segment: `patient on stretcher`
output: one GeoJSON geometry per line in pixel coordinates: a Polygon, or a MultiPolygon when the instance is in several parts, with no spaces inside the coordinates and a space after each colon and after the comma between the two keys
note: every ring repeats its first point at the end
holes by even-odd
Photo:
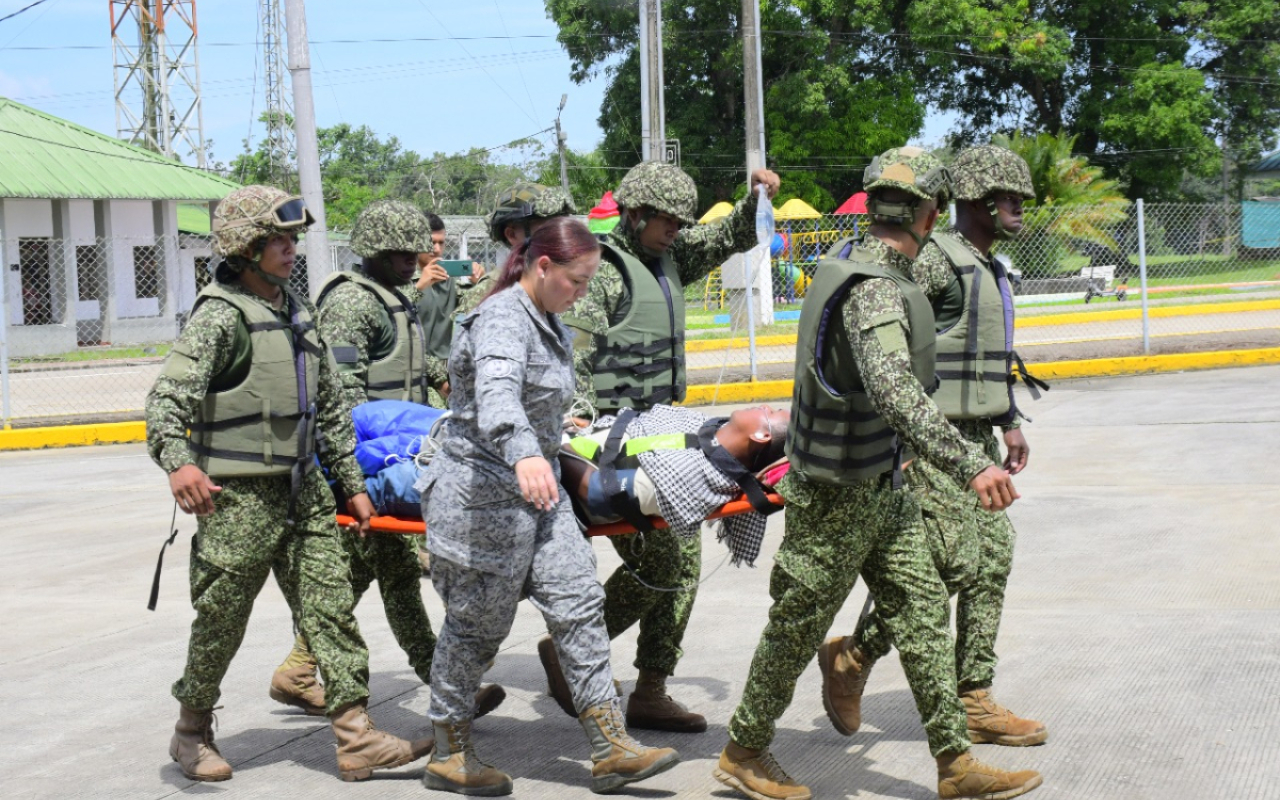
{"type": "Polygon", "coordinates": [[[644,531],[648,526],[647,517],[662,516],[676,534],[696,535],[703,520],[721,506],[745,493],[755,511],[725,520],[725,535],[736,560],[749,563],[755,558],[764,529],[764,515],[777,509],[764,498],[767,490],[757,475],[781,459],[790,412],[761,406],[740,410],[725,418],[709,418],[693,409],[659,406],[638,414],[624,412],[609,429],[576,437],[561,448],[561,481],[569,491],[581,520],[588,525],[625,521],[644,531]]]}

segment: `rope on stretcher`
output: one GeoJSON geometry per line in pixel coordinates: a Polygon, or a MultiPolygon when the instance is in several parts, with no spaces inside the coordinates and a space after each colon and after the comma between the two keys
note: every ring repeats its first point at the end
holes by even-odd
{"type": "MultiPolygon", "coordinates": [[[[385,516],[376,516],[371,519],[373,533],[404,535],[425,535],[426,528],[424,520],[385,516]]],[[[635,533],[636,529],[627,522],[617,522],[587,526],[587,536],[614,536],[635,533]]],[[[743,495],[738,498],[725,504],[706,517],[707,521],[746,513],[753,510],[749,501],[743,495]]],[[[354,526],[357,522],[350,515],[337,514],[337,523],[342,526],[354,526]]],[[[670,527],[664,518],[650,517],[652,526],[656,529],[664,529],[670,527]]],[[[782,506],[783,498],[774,492],[767,495],[769,502],[782,506]]]]}

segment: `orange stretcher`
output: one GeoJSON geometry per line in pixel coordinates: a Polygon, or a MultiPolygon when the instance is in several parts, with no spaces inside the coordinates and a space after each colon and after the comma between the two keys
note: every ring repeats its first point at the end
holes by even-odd
{"type": "MultiPolygon", "coordinates": [[[[374,516],[371,521],[373,531],[380,534],[419,535],[425,534],[426,526],[424,520],[385,516],[374,516]]],[[[711,520],[742,514],[754,510],[744,494],[722,506],[705,518],[711,520]]],[[[614,536],[635,533],[636,529],[625,521],[588,526],[587,536],[614,536]]],[[[355,519],[348,515],[339,514],[336,519],[341,526],[352,526],[356,524],[355,519]]],[[[651,524],[656,529],[664,529],[670,527],[664,518],[650,517],[651,524]]],[[[770,502],[780,506],[784,505],[782,497],[775,493],[770,493],[766,496],[770,502]]]]}

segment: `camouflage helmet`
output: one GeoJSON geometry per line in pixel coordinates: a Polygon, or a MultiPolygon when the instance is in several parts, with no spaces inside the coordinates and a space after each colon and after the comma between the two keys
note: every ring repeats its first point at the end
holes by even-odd
{"type": "Polygon", "coordinates": [[[959,154],[950,168],[953,184],[953,193],[957,200],[980,200],[997,192],[1008,192],[1018,194],[1025,198],[1035,198],[1035,193],[1028,165],[1024,159],[1009,149],[993,145],[982,145],[967,149],[959,154]]]}
{"type": "Polygon", "coordinates": [[[382,252],[402,252],[419,253],[432,251],[432,245],[428,220],[424,213],[412,204],[401,200],[383,199],[370,204],[359,214],[352,228],[350,247],[354,254],[362,258],[371,258],[382,252]]]}
{"type": "Polygon", "coordinates": [[[636,209],[646,206],[675,217],[687,225],[696,224],[697,189],[692,179],[677,166],[657,161],[646,161],[635,166],[625,175],[614,194],[614,199],[621,208],[636,209]]]}
{"type": "Polygon", "coordinates": [[[560,187],[550,187],[542,184],[521,182],[501,194],[494,209],[486,218],[486,224],[494,241],[503,245],[508,244],[504,234],[506,226],[523,220],[544,219],[576,213],[576,208],[570,195],[560,187]]]}
{"type": "Polygon", "coordinates": [[[946,200],[949,189],[949,178],[946,168],[937,157],[919,147],[906,146],[891,149],[874,158],[871,164],[865,169],[863,178],[865,191],[870,194],[879,189],[892,188],[907,192],[921,199],[930,200],[935,199],[946,200]]]}
{"type": "Polygon", "coordinates": [[[217,205],[212,218],[213,248],[214,254],[225,257],[241,255],[257,241],[277,234],[299,232],[314,221],[301,198],[274,187],[259,185],[249,185],[233,191],[217,205]]]}

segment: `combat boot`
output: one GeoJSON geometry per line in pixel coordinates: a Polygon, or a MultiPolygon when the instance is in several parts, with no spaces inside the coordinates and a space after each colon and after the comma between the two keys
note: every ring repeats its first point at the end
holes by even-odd
{"type": "Polygon", "coordinates": [[[416,760],[430,752],[434,743],[432,739],[407,741],[385,732],[377,730],[368,714],[365,699],[346,705],[335,711],[331,718],[331,724],[338,742],[337,755],[338,767],[342,781],[357,781],[369,778],[374,770],[398,767],[416,760]]]}
{"type": "Polygon", "coordinates": [[[571,717],[579,717],[574,706],[570,689],[564,677],[555,647],[552,639],[548,636],[541,639],[537,646],[539,657],[548,681],[548,693],[565,713],[571,717]]]}
{"type": "Polygon", "coordinates": [[[717,780],[754,800],[810,800],[812,795],[808,788],[795,782],[779,765],[768,750],[755,750],[743,747],[730,740],[721,755],[713,774],[717,780]]]}
{"type": "Polygon", "coordinates": [[[626,710],[626,723],[630,728],[676,732],[704,732],[708,726],[706,720],[702,715],[692,712],[669,696],[665,687],[666,676],[660,672],[641,669],[635,689],[629,697],[626,710]]]}
{"type": "Polygon", "coordinates": [[[1042,776],[1037,772],[1029,770],[1010,772],[982,763],[967,752],[961,754],[941,756],[937,758],[939,782],[938,793],[941,800],[950,800],[958,798],[977,798],[981,800],[1006,800],[1028,793],[1042,784],[1042,776]]]}
{"type": "Polygon", "coordinates": [[[182,705],[170,746],[170,757],[178,763],[185,777],[194,781],[213,782],[229,780],[232,776],[232,767],[221,755],[214,741],[213,725],[215,721],[213,711],[197,711],[182,705]]]}
{"type": "Polygon", "coordinates": [[[496,683],[480,687],[475,696],[475,718],[480,718],[490,713],[502,704],[506,697],[505,689],[496,683]]]}
{"type": "Polygon", "coordinates": [[[834,637],[826,640],[819,649],[818,660],[823,679],[823,703],[828,717],[837,731],[847,737],[859,729],[861,722],[861,699],[874,661],[870,660],[854,645],[853,637],[834,637]]]}
{"type": "Polygon", "coordinates": [[[674,749],[646,747],[627,734],[619,699],[615,698],[586,709],[578,718],[592,747],[592,790],[595,794],[609,792],[623,785],[643,780],[663,772],[675,766],[679,761],[678,753],[674,749]]]}
{"type": "Polygon", "coordinates": [[[1020,718],[996,702],[988,688],[961,693],[960,697],[966,710],[969,736],[972,743],[989,743],[1008,746],[1027,746],[1043,744],[1047,739],[1047,730],[1044,724],[1034,720],[1020,718]]]}
{"type": "Polygon", "coordinates": [[[313,716],[322,716],[326,713],[324,689],[317,681],[317,662],[300,634],[295,639],[294,648],[286,659],[277,669],[273,675],[268,695],[277,702],[298,708],[313,716]]]}
{"type": "Polygon", "coordinates": [[[473,796],[503,796],[511,794],[514,784],[508,775],[479,760],[471,741],[471,720],[451,723],[434,722],[435,737],[438,745],[428,762],[423,779],[425,788],[473,796]]]}

